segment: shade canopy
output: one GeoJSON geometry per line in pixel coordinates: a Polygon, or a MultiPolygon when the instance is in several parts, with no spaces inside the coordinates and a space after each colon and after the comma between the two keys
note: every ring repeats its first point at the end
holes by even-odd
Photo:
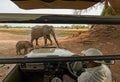
{"type": "Polygon", "coordinates": [[[109,0],[110,4],[114,10],[117,14],[120,14],[120,0],[109,0]]]}
{"type": "Polygon", "coordinates": [[[13,1],[19,8],[26,9],[85,9],[92,6],[97,3],[99,2],[103,2],[105,0],[10,0],[13,1]]]}

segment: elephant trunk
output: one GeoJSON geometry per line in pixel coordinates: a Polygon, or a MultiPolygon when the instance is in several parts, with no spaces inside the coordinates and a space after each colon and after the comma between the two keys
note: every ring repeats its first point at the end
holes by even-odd
{"type": "Polygon", "coordinates": [[[56,36],[54,32],[51,33],[51,34],[53,37],[58,47],[59,49],[60,47],[56,38],[56,36]]]}

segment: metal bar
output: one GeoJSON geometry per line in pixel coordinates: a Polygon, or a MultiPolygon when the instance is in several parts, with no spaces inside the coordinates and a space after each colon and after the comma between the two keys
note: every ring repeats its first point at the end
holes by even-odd
{"type": "Polygon", "coordinates": [[[0,64],[9,64],[24,63],[33,63],[48,62],[64,62],[75,61],[79,61],[94,60],[120,60],[120,55],[108,55],[106,56],[83,56],[69,57],[48,57],[34,58],[0,58],[0,64]]]}
{"type": "Polygon", "coordinates": [[[80,16],[66,15],[49,15],[45,14],[47,15],[37,14],[8,14],[2,13],[4,14],[0,14],[0,23],[44,23],[59,24],[120,24],[120,16],[82,16],[84,15],[80,16]]]}

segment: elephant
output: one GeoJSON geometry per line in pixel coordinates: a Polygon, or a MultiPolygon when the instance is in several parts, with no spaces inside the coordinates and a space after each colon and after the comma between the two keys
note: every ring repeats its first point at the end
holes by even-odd
{"type": "Polygon", "coordinates": [[[45,25],[41,26],[37,25],[33,27],[32,26],[31,35],[31,42],[33,45],[33,41],[36,40],[36,45],[38,45],[38,40],[40,37],[44,37],[44,45],[46,48],[47,44],[47,38],[50,42],[50,45],[52,45],[52,41],[50,37],[50,33],[52,35],[58,47],[59,47],[58,40],[57,42],[56,36],[54,32],[54,27],[52,26],[45,25]]]}
{"type": "Polygon", "coordinates": [[[24,54],[27,54],[28,52],[29,47],[31,51],[33,48],[33,46],[30,41],[18,41],[16,44],[16,51],[17,55],[21,55],[22,53],[21,52],[22,48],[24,50],[24,54]]]}

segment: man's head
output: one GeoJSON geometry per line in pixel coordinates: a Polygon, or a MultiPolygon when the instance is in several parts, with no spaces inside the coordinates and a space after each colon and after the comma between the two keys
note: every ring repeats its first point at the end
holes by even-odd
{"type": "MultiPolygon", "coordinates": [[[[84,54],[84,56],[102,56],[104,54],[99,50],[94,48],[90,48],[86,50],[84,50],[80,53],[84,54]]],[[[92,62],[99,63],[104,63],[104,61],[99,60],[95,60],[92,62]]]]}
{"type": "Polygon", "coordinates": [[[90,48],[86,50],[84,50],[80,53],[82,53],[86,56],[102,56],[104,54],[99,50],[94,48],[90,48]]]}

